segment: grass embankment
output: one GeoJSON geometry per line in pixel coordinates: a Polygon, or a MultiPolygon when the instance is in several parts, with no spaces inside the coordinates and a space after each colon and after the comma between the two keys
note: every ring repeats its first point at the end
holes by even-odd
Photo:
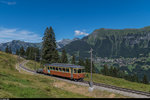
{"type": "MultiPolygon", "coordinates": [[[[123,97],[121,98],[126,97],[119,94],[116,94],[105,91],[95,90],[91,93],[88,91],[88,87],[86,87],[82,86],[69,83],[63,81],[55,80],[55,79],[48,76],[43,76],[49,78],[50,78],[56,81],[53,83],[53,86],[61,89],[75,93],[78,93],[82,95],[90,97],[103,98],[116,98],[123,97]]],[[[29,62],[25,64],[25,67],[29,68],[33,70],[34,70],[34,68],[35,62],[33,61],[29,61],[29,62]]],[[[40,65],[39,62],[38,64],[37,62],[36,64],[39,69],[40,65]]]]}
{"type": "Polygon", "coordinates": [[[29,60],[29,62],[25,64],[25,67],[29,69],[34,71],[36,69],[41,68],[40,63],[36,62],[32,60],[29,60]]]}
{"type": "MultiPolygon", "coordinates": [[[[111,97],[109,98],[118,97],[125,97],[120,95],[111,93],[104,91],[103,92],[101,91],[94,90],[92,93],[88,92],[88,87],[85,87],[64,82],[57,80],[48,76],[44,76],[40,75],[32,74],[25,72],[22,69],[19,73],[15,68],[16,63],[17,65],[17,56],[12,55],[0,52],[0,98],[81,98],[100,97],[111,97]]],[[[29,63],[30,65],[30,62],[29,63]]]]}
{"type": "MultiPolygon", "coordinates": [[[[61,89],[53,86],[53,84],[55,81],[55,80],[48,78],[40,76],[27,74],[23,73],[19,73],[15,68],[15,66],[17,63],[17,56],[15,56],[8,54],[0,52],[0,98],[17,98],[15,97],[27,98],[27,97],[31,98],[35,97],[36,98],[44,97],[59,98],[64,97],[68,98],[75,97],[87,97],[89,96],[85,96],[78,93],[74,93],[64,90],[61,89]]],[[[23,72],[22,70],[21,72],[23,72]]]]}
{"type": "MultiPolygon", "coordinates": [[[[93,76],[92,77],[94,82],[100,83],[104,83],[110,85],[112,85],[120,87],[132,89],[137,90],[143,91],[150,92],[150,85],[140,83],[132,82],[128,81],[124,79],[118,78],[107,76],[106,76],[99,74],[93,74],[93,76]]],[[[83,80],[88,80],[88,81],[92,78],[90,77],[91,75],[89,72],[88,74],[89,77],[87,77],[83,80]]]]}

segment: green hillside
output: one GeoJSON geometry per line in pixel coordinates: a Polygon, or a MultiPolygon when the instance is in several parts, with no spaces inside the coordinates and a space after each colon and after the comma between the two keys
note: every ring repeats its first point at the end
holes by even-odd
{"type": "MultiPolygon", "coordinates": [[[[143,91],[150,92],[150,85],[139,83],[128,81],[124,79],[112,77],[99,74],[97,74],[93,73],[93,81],[97,83],[104,83],[110,85],[112,85],[120,87],[132,89],[137,90],[143,91]]],[[[91,74],[89,73],[87,73],[88,75],[87,74],[84,80],[90,81],[91,77],[90,78],[91,74]]],[[[31,64],[31,62],[26,63],[29,64],[31,64]]]]}
{"type": "Polygon", "coordinates": [[[47,79],[47,78],[35,75],[30,75],[28,74],[24,75],[24,73],[19,73],[15,68],[16,63],[17,65],[17,57],[12,55],[0,52],[0,69],[1,67],[0,74],[0,98],[19,98],[17,97],[26,98],[34,98],[34,97],[38,98],[49,97],[55,98],[64,97],[88,97],[86,96],[75,93],[72,93],[64,90],[58,89],[60,88],[53,87],[54,80],[50,79],[51,78],[47,79]]]}
{"type": "MultiPolygon", "coordinates": [[[[39,75],[31,74],[22,70],[20,70],[20,72],[15,68],[18,61],[17,60],[17,56],[8,54],[1,52],[0,53],[0,94],[0,98],[83,98],[102,97],[106,98],[107,97],[111,97],[112,93],[111,93],[104,91],[105,92],[94,90],[93,93],[88,92],[88,87],[78,86],[80,85],[75,85],[65,82],[57,80],[48,76],[43,76],[39,75]],[[83,90],[82,91],[82,92],[79,91],[83,90]]],[[[126,97],[118,94],[113,94],[113,97],[126,97]]],[[[27,65],[29,64],[30,68],[33,63],[34,65],[34,62],[33,61],[29,61],[29,63],[25,65],[27,65]]],[[[23,62],[23,59],[22,60],[23,62]]],[[[38,67],[38,64],[37,65],[38,67]]]]}
{"type": "Polygon", "coordinates": [[[148,55],[150,52],[150,40],[149,42],[150,34],[150,27],[143,27],[145,28],[135,29],[105,29],[103,28],[94,30],[91,34],[85,37],[80,40],[74,41],[67,45],[62,48],[62,49],[66,49],[67,53],[71,54],[69,55],[75,54],[79,57],[83,58],[88,57],[90,57],[88,51],[90,50],[91,46],[94,50],[93,55],[99,57],[106,57],[113,58],[122,56],[123,57],[133,57],[148,56],[148,55]]]}
{"type": "MultiPolygon", "coordinates": [[[[112,77],[108,76],[106,76],[99,74],[93,74],[93,81],[97,83],[106,83],[104,84],[112,85],[120,87],[132,89],[137,90],[143,91],[150,92],[150,85],[148,85],[140,83],[132,82],[119,78],[112,77]]],[[[89,73],[88,72],[88,77],[84,78],[86,79],[83,79],[88,81],[92,78],[90,76],[92,75],[89,73]]]]}

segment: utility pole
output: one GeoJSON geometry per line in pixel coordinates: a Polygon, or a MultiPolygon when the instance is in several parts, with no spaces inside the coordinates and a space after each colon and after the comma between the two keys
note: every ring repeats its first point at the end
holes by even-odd
{"type": "Polygon", "coordinates": [[[91,76],[90,87],[93,87],[92,76],[92,54],[93,50],[92,47],[90,51],[91,55],[91,76]]]}

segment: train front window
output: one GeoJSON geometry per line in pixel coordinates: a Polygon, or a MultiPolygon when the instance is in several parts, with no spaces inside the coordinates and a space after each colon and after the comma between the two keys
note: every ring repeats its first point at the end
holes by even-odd
{"type": "Polygon", "coordinates": [[[78,69],[78,73],[81,73],[81,69],[78,69]]]}

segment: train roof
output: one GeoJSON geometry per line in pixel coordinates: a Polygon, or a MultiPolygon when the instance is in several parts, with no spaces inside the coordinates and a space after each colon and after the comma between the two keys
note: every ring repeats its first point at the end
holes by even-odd
{"type": "Polygon", "coordinates": [[[71,64],[58,63],[54,63],[50,64],[45,64],[45,66],[53,66],[62,67],[66,67],[71,68],[69,67],[74,68],[84,68],[84,66],[77,65],[71,64]]]}

